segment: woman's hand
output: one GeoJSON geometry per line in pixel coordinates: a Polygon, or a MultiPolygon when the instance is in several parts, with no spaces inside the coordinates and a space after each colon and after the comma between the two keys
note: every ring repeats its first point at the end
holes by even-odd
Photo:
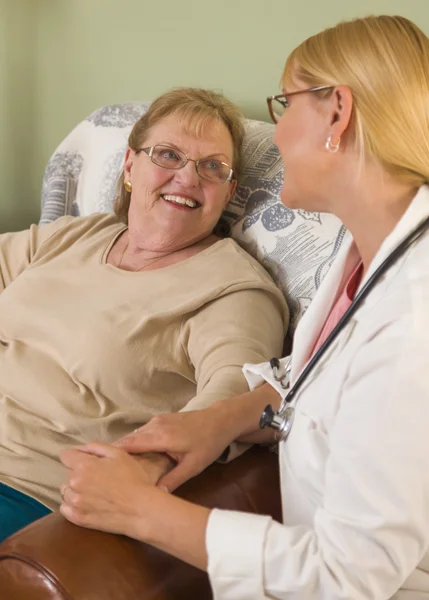
{"type": "Polygon", "coordinates": [[[108,445],[94,442],[82,447],[64,451],[61,455],[61,461],[68,469],[67,483],[62,485],[61,490],[63,501],[59,511],[70,521],[81,526],[137,537],[136,533],[142,527],[141,513],[149,500],[151,493],[164,494],[153,486],[151,481],[152,475],[145,472],[143,465],[123,451],[108,445]]]}
{"type": "Polygon", "coordinates": [[[151,475],[146,474],[141,463],[124,451],[109,445],[94,442],[81,447],[64,451],[61,455],[61,460],[68,470],[67,483],[61,486],[63,501],[60,507],[61,514],[75,525],[124,535],[143,541],[163,550],[201,569],[207,569],[207,554],[205,542],[207,524],[211,510],[184,501],[166,493],[150,483],[151,475]]]}
{"type": "Polygon", "coordinates": [[[139,429],[117,441],[114,445],[130,453],[159,452],[168,454],[177,464],[173,469],[159,480],[158,485],[172,491],[189,479],[197,475],[218,458],[235,437],[234,427],[225,423],[223,411],[216,411],[211,408],[196,411],[171,414],[165,413],[156,416],[148,423],[139,429]]]}
{"type": "Polygon", "coordinates": [[[194,411],[170,414],[164,413],[156,416],[148,423],[134,432],[116,441],[114,445],[130,453],[161,452],[169,455],[177,464],[171,471],[159,480],[158,485],[166,488],[171,492],[189,479],[195,476],[216,460],[231,443],[236,440],[248,443],[271,443],[275,440],[273,431],[267,429],[262,432],[259,428],[259,417],[266,404],[271,403],[276,409],[282,400],[276,390],[267,383],[250,392],[219,401],[207,408],[194,411]]]}

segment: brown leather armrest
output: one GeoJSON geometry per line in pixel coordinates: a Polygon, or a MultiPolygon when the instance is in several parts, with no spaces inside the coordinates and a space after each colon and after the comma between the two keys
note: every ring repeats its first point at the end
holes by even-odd
{"type": "MultiPolygon", "coordinates": [[[[213,598],[206,574],[144,544],[125,537],[81,528],[69,523],[57,512],[20,531],[0,545],[0,582],[1,598],[9,600],[204,600],[213,598]]],[[[264,448],[255,447],[227,465],[215,464],[179,489],[177,495],[205,506],[225,508],[272,515],[277,520],[281,520],[281,512],[277,456],[264,448]]]]}

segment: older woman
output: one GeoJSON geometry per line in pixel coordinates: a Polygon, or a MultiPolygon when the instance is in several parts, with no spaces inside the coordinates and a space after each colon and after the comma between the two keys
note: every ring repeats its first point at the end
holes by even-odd
{"type": "MultiPolygon", "coordinates": [[[[59,505],[59,488],[65,474],[58,455],[64,448],[93,440],[112,442],[161,412],[196,409],[248,389],[240,368],[244,360],[263,360],[281,349],[288,317],[284,299],[264,270],[230,239],[222,239],[213,233],[240,175],[240,150],[243,134],[242,118],[236,107],[219,94],[197,89],[178,89],[159,97],[131,131],[115,214],[63,218],[50,225],[0,236],[0,539],[59,505]]],[[[169,456],[143,458],[153,482],[173,464],[169,456]]]]}
{"type": "MultiPolygon", "coordinates": [[[[208,509],[187,503],[152,485],[123,450],[97,445],[63,455],[70,472],[61,511],[71,522],[128,534],[161,548],[208,571],[216,600],[282,599],[422,600],[429,597],[429,474],[428,463],[429,400],[428,387],[429,353],[429,232],[429,39],[406,18],[382,16],[342,23],[308,39],[293,52],[285,66],[282,95],[269,98],[270,112],[277,123],[275,139],[286,167],[282,198],[289,207],[334,212],[351,231],[349,242],[325,279],[296,333],[290,373],[292,385],[282,414],[274,418],[281,434],[280,451],[284,524],[275,523],[269,517],[208,509]]],[[[250,383],[261,387],[228,402],[228,422],[224,418],[226,406],[220,402],[200,413],[191,413],[143,427],[136,440],[124,446],[130,450],[164,449],[186,464],[186,476],[208,464],[231,439],[275,439],[271,431],[258,432],[259,412],[268,401],[278,408],[284,391],[267,364],[246,366],[250,383]],[[203,441],[196,424],[211,423],[203,441]]],[[[278,375],[287,383],[283,359],[278,375]]]]}

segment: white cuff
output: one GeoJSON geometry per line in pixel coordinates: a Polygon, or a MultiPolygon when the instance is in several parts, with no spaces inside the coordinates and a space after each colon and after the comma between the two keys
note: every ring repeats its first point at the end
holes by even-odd
{"type": "Polygon", "coordinates": [[[264,549],[266,534],[272,520],[270,516],[263,516],[234,511],[214,509],[210,515],[206,532],[206,545],[208,556],[208,573],[212,588],[214,600],[262,600],[266,598],[263,587],[264,549]]]}
{"type": "MultiPolygon", "coordinates": [[[[252,364],[248,363],[244,364],[242,371],[251,391],[262,384],[265,381],[270,384],[273,388],[277,390],[281,397],[284,397],[285,393],[285,389],[281,385],[281,383],[276,381],[274,378],[270,362],[266,362],[258,364],[252,364]]],[[[280,359],[279,358],[280,368],[280,372],[284,372],[290,360],[290,357],[285,357],[280,359]]]]}

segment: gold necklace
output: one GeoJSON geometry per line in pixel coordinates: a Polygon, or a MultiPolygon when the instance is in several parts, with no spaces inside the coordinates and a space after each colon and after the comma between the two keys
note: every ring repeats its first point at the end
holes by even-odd
{"type": "MultiPolygon", "coordinates": [[[[140,268],[132,272],[139,272],[146,268],[148,266],[164,258],[164,256],[160,256],[153,259],[149,262],[140,268]]],[[[121,268],[122,263],[125,253],[128,248],[129,244],[129,238],[123,250],[119,261],[117,265],[117,268],[121,268]]]]}

